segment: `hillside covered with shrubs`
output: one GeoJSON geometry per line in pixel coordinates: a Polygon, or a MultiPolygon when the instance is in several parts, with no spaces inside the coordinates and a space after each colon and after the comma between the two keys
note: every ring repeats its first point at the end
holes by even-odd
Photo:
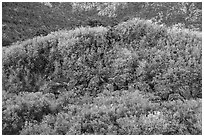
{"type": "Polygon", "coordinates": [[[141,18],[147,20],[151,20],[160,24],[164,24],[169,27],[170,26],[175,26],[181,28],[186,28],[199,31],[202,31],[202,2],[2,2],[2,46],[9,46],[18,41],[24,41],[28,39],[31,39],[36,36],[45,36],[50,33],[54,31],[76,28],[82,26],[88,26],[92,27],[101,26],[107,27],[108,26],[113,26],[117,25],[122,22],[129,20],[133,18],[141,18]]]}
{"type": "Polygon", "coordinates": [[[74,134],[81,135],[156,135],[162,134],[165,135],[202,135],[202,36],[201,32],[185,30],[173,29],[157,25],[145,20],[132,19],[112,27],[81,27],[70,30],[64,30],[53,32],[45,36],[40,36],[21,42],[19,42],[8,47],[3,47],[2,64],[2,96],[2,132],[6,135],[40,135],[70,135],[74,134]]]}

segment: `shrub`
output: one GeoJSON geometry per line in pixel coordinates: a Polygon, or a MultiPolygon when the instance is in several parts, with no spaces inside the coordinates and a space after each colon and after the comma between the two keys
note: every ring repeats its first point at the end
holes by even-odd
{"type": "Polygon", "coordinates": [[[64,30],[52,33],[44,37],[38,37],[22,42],[17,43],[10,47],[3,47],[3,71],[2,76],[3,90],[2,117],[3,134],[109,134],[197,134],[201,134],[201,100],[197,98],[202,98],[202,70],[201,37],[197,32],[179,31],[157,26],[143,20],[132,20],[120,24],[112,28],[96,27],[92,28],[88,27],[83,27],[73,30],[68,31],[64,30]]]}
{"type": "Polygon", "coordinates": [[[162,85],[168,94],[174,93],[178,93],[182,95],[185,99],[196,98],[200,98],[202,94],[201,89],[201,80],[202,82],[201,73],[201,50],[201,36],[199,32],[194,32],[185,30],[181,30],[169,29],[162,26],[154,25],[148,22],[149,21],[135,19],[120,24],[116,26],[112,31],[119,36],[119,42],[122,48],[126,48],[138,57],[135,59],[143,64],[142,74],[139,78],[142,82],[139,84],[147,85],[144,91],[152,91],[161,95],[161,97],[163,96],[161,86],[162,85]]]}
{"type": "Polygon", "coordinates": [[[19,95],[14,98],[9,98],[6,100],[6,104],[4,104],[3,111],[3,122],[2,120],[3,128],[3,134],[19,134],[20,130],[22,130],[23,127],[25,122],[27,121],[28,123],[34,121],[39,122],[42,120],[43,116],[49,114],[49,113],[53,113],[53,109],[51,109],[51,107],[54,102],[52,95],[47,97],[44,95],[42,98],[42,93],[37,92],[35,93],[25,93],[21,95],[19,95]]]}

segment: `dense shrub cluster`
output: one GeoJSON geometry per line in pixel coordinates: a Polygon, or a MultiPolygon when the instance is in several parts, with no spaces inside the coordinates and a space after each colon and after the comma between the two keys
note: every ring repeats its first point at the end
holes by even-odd
{"type": "Polygon", "coordinates": [[[2,56],[3,78],[3,99],[2,110],[3,116],[2,120],[3,134],[202,134],[201,105],[202,92],[201,85],[202,81],[201,70],[202,59],[201,50],[201,35],[197,32],[189,32],[184,30],[178,31],[155,25],[143,20],[132,20],[118,25],[112,28],[96,27],[92,27],[78,28],[74,30],[54,32],[44,37],[37,37],[8,47],[4,47],[2,56]]]}
{"type": "Polygon", "coordinates": [[[142,63],[144,67],[143,69],[142,82],[147,84],[147,90],[151,89],[155,93],[159,94],[163,97],[164,92],[171,93],[178,93],[186,99],[195,98],[201,98],[202,96],[201,81],[202,83],[202,69],[201,65],[202,59],[201,52],[202,54],[202,38],[201,33],[184,30],[177,30],[167,29],[161,26],[152,25],[148,22],[143,20],[131,20],[133,21],[126,22],[119,25],[115,28],[115,32],[118,36],[120,40],[121,45],[126,48],[132,50],[135,55],[137,56],[137,60],[142,63]]]}
{"type": "Polygon", "coordinates": [[[140,94],[138,90],[134,91],[117,91],[111,92],[107,90],[100,94],[94,98],[86,96],[81,97],[81,99],[76,99],[78,98],[74,92],[63,93],[57,100],[54,95],[49,93],[43,94],[39,92],[33,93],[24,93],[23,95],[4,98],[5,102],[3,105],[3,134],[57,134],[61,135],[68,134],[119,134],[121,135],[126,134],[148,134],[146,135],[155,134],[201,134],[202,129],[201,110],[201,100],[191,100],[183,102],[179,101],[169,101],[164,103],[160,106],[159,104],[149,102],[147,98],[140,94]]]}

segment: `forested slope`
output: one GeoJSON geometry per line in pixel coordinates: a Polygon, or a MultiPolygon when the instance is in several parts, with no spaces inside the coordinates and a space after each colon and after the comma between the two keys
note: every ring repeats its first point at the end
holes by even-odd
{"type": "Polygon", "coordinates": [[[158,134],[202,134],[202,62],[202,36],[200,32],[185,30],[172,29],[162,26],[157,25],[145,20],[134,19],[119,24],[113,27],[81,27],[69,31],[65,30],[53,32],[43,37],[38,37],[14,44],[9,47],[3,47],[2,64],[3,70],[2,74],[3,78],[2,122],[3,134],[114,134],[139,134],[143,135],[158,134]]]}

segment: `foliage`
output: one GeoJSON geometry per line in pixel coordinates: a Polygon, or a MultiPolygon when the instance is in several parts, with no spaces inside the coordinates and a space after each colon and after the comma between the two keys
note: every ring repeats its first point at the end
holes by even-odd
{"type": "Polygon", "coordinates": [[[24,3],[16,2],[11,2],[7,3],[5,1],[2,5],[3,12],[2,21],[3,24],[2,31],[4,35],[3,40],[3,46],[8,46],[8,44],[4,42],[9,41],[9,45],[14,42],[21,41],[25,40],[29,38],[33,38],[34,36],[39,35],[39,30],[43,30],[42,29],[46,30],[46,33],[51,33],[49,32],[55,31],[68,25],[66,19],[58,12],[53,12],[51,8],[40,3],[34,2],[35,3],[31,3],[23,2],[24,3]]]}
{"type": "Polygon", "coordinates": [[[8,46],[15,42],[22,41],[33,38],[34,37],[43,35],[44,36],[54,31],[65,29],[69,30],[70,29],[82,26],[95,26],[99,25],[106,26],[113,24],[114,20],[109,20],[110,18],[105,17],[101,19],[99,16],[95,16],[95,13],[89,12],[81,13],[77,13],[72,11],[73,7],[72,8],[72,3],[68,2],[64,3],[55,2],[57,3],[44,3],[36,2],[32,3],[24,2],[3,2],[2,5],[2,33],[3,35],[2,46],[8,46]]]}
{"type": "Polygon", "coordinates": [[[107,16],[114,17],[118,19],[118,21],[124,21],[125,18],[129,18],[131,19],[134,17],[140,18],[148,20],[151,20],[158,23],[164,24],[168,26],[172,26],[180,23],[184,25],[184,28],[187,28],[195,30],[202,30],[201,23],[202,25],[202,4],[198,2],[102,2],[104,3],[98,2],[87,2],[85,3],[73,3],[73,10],[78,12],[81,11],[81,12],[88,11],[98,11],[98,15],[103,16],[107,16]]]}
{"type": "Polygon", "coordinates": [[[202,91],[202,87],[201,83],[202,79],[201,74],[201,53],[202,49],[201,44],[201,36],[199,32],[194,32],[185,30],[181,31],[173,29],[167,29],[161,26],[154,26],[150,23],[146,21],[142,20],[135,19],[127,22],[122,23],[117,26],[114,31],[119,37],[121,45],[131,50],[133,50],[137,60],[142,66],[143,74],[140,78],[148,85],[150,89],[159,94],[163,97],[163,92],[168,93],[179,93],[187,99],[201,97],[202,91]]]}
{"type": "Polygon", "coordinates": [[[168,134],[172,135],[185,134],[191,134],[196,135],[202,133],[201,111],[202,95],[202,66],[202,44],[201,35],[199,32],[182,29],[168,28],[164,26],[160,26],[144,20],[135,19],[120,24],[114,27],[82,27],[67,31],[63,30],[51,33],[46,36],[40,36],[21,42],[16,43],[9,47],[4,47],[2,51],[2,88],[3,92],[2,105],[2,126],[3,134],[33,134],[54,135],[77,134],[87,134],[108,135],[112,134],[123,135],[131,134],[138,135],[168,134]]]}
{"type": "Polygon", "coordinates": [[[126,21],[133,18],[140,18],[148,20],[169,26],[192,29],[202,31],[202,4],[198,2],[170,2],[166,3],[162,2],[156,3],[158,2],[76,2],[37,2],[31,3],[23,2],[3,2],[2,5],[2,44],[4,46],[8,46],[18,41],[23,41],[27,39],[32,38],[35,36],[46,35],[51,32],[58,30],[75,28],[82,26],[114,26],[121,22],[126,21]]]}

